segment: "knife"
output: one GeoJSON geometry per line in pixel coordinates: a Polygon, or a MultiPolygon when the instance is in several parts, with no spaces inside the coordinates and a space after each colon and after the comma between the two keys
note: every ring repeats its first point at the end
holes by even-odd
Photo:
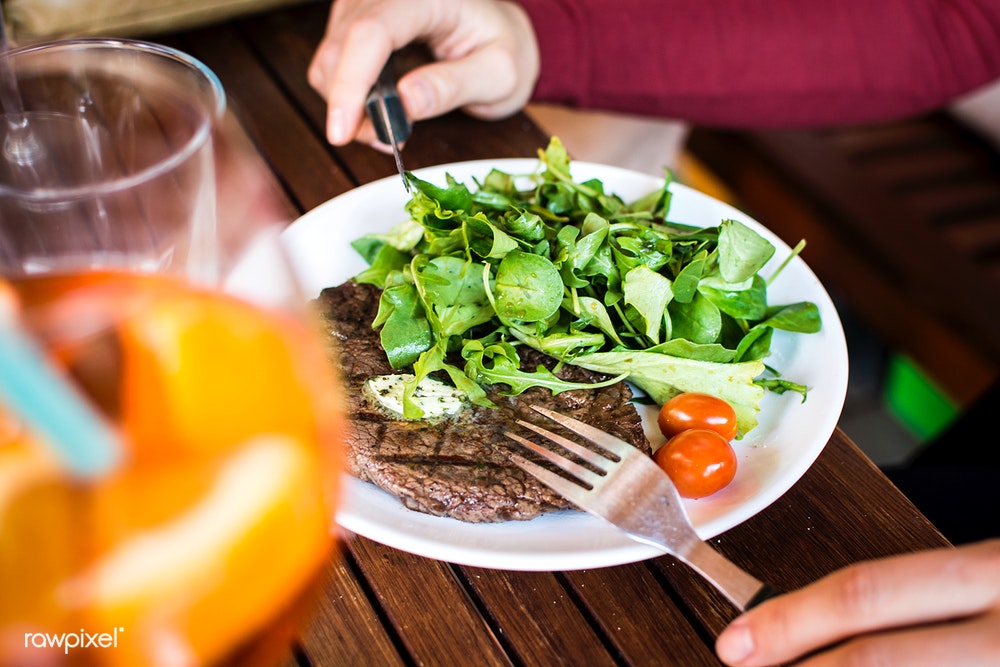
{"type": "Polygon", "coordinates": [[[397,75],[396,59],[393,55],[387,62],[369,93],[366,103],[366,111],[373,124],[379,141],[391,147],[397,169],[408,193],[410,188],[400,153],[400,145],[408,139],[412,131],[412,124],[405,111],[396,86],[397,75]]]}

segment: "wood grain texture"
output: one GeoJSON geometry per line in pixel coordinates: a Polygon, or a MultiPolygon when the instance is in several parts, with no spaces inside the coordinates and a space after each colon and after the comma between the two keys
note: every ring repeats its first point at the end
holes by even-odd
{"type": "Polygon", "coordinates": [[[351,564],[350,554],[341,545],[331,559],[323,578],[317,604],[300,636],[301,649],[312,665],[335,665],[365,667],[376,664],[388,667],[406,664],[396,645],[394,636],[381,623],[380,610],[373,602],[351,564]]]}
{"type": "Polygon", "coordinates": [[[496,633],[517,663],[526,665],[545,664],[611,666],[617,663],[609,653],[601,635],[592,627],[586,614],[578,607],[574,598],[568,592],[557,574],[549,572],[515,572],[467,567],[456,568],[463,584],[477,602],[496,633]]]}
{"type": "Polygon", "coordinates": [[[618,655],[629,665],[713,665],[718,664],[704,631],[693,619],[674,591],[671,582],[644,562],[617,567],[567,572],[564,576],[581,605],[585,608],[618,655]]]}
{"type": "Polygon", "coordinates": [[[382,607],[384,616],[416,662],[428,665],[465,665],[472,655],[478,665],[508,665],[506,654],[491,628],[458,582],[449,564],[400,551],[361,537],[352,537],[345,543],[382,607]]]}

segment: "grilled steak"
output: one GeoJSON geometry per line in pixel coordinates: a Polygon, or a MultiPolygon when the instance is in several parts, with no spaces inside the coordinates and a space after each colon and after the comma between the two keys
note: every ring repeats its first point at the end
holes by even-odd
{"type": "MultiPolygon", "coordinates": [[[[547,389],[534,388],[512,398],[495,391],[488,392],[498,409],[474,406],[456,417],[433,422],[396,419],[370,404],[361,391],[367,377],[393,373],[371,324],[378,305],[379,289],[351,282],[324,290],[315,302],[329,333],[331,355],[340,366],[345,379],[353,431],[349,436],[347,457],[350,470],[357,478],[371,482],[395,496],[408,508],[433,515],[446,516],[469,522],[492,522],[530,519],[543,513],[570,507],[565,500],[508,461],[507,452],[512,443],[502,434],[513,427],[516,418],[540,422],[544,420],[526,406],[534,402],[590,423],[650,452],[629,388],[623,382],[602,389],[566,391],[554,397],[547,389]]],[[[588,383],[607,378],[603,375],[568,366],[558,373],[564,378],[588,383]]],[[[552,360],[532,350],[519,347],[524,367],[535,368],[540,362],[552,367],[552,360]]]]}

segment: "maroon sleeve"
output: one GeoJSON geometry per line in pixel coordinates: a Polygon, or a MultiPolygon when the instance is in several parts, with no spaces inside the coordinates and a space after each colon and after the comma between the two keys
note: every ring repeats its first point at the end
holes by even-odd
{"type": "Polygon", "coordinates": [[[1000,77],[1000,0],[517,0],[529,14],[539,39],[542,71],[533,100],[661,116],[708,125],[739,127],[817,126],[882,121],[921,113],[943,106],[956,97],[1000,77]]]}

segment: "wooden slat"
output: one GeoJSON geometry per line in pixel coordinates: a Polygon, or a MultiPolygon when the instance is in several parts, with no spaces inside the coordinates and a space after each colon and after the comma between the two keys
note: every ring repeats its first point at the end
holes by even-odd
{"type": "Polygon", "coordinates": [[[1000,190],[996,183],[970,178],[952,183],[938,181],[938,182],[914,188],[900,195],[910,209],[925,211],[928,221],[937,228],[946,224],[960,224],[962,220],[975,216],[992,215],[1000,215],[1000,190]]]}
{"type": "Polygon", "coordinates": [[[463,665],[474,657],[476,664],[484,666],[509,664],[505,651],[489,626],[456,580],[449,564],[400,551],[361,537],[354,537],[346,545],[356,560],[383,608],[383,613],[416,663],[430,665],[463,665]]]}
{"type": "Polygon", "coordinates": [[[950,224],[942,227],[941,232],[950,242],[964,251],[974,256],[993,256],[988,262],[990,270],[997,271],[1000,267],[992,267],[993,264],[1000,265],[1000,258],[996,257],[1000,249],[1000,215],[991,215],[982,217],[971,217],[964,220],[959,224],[950,224]]]}
{"type": "Polygon", "coordinates": [[[498,635],[511,652],[517,663],[527,665],[546,665],[550,664],[608,666],[616,664],[599,635],[589,624],[587,619],[566,591],[556,574],[548,572],[514,572],[467,567],[459,568],[466,587],[472,591],[492,625],[503,630],[498,635]]]}
{"type": "Polygon", "coordinates": [[[378,610],[372,605],[362,585],[355,577],[348,563],[349,557],[342,545],[332,558],[323,579],[316,606],[300,636],[301,648],[311,666],[336,665],[342,667],[367,667],[375,664],[388,667],[407,663],[399,654],[394,640],[382,625],[378,610]]]}
{"type": "Polygon", "coordinates": [[[324,33],[330,7],[330,3],[320,2],[278,13],[269,13],[250,17],[237,23],[236,28],[252,45],[259,56],[282,86],[287,97],[295,101],[304,117],[322,134],[325,126],[326,104],[320,95],[311,88],[307,76],[308,66],[324,33]]]}
{"type": "Polygon", "coordinates": [[[610,569],[588,570],[565,573],[566,578],[581,602],[598,622],[608,641],[628,665],[680,665],[691,666],[720,664],[711,649],[710,639],[700,626],[692,625],[686,611],[678,606],[668,580],[657,578],[647,564],[639,563],[610,569]]]}

